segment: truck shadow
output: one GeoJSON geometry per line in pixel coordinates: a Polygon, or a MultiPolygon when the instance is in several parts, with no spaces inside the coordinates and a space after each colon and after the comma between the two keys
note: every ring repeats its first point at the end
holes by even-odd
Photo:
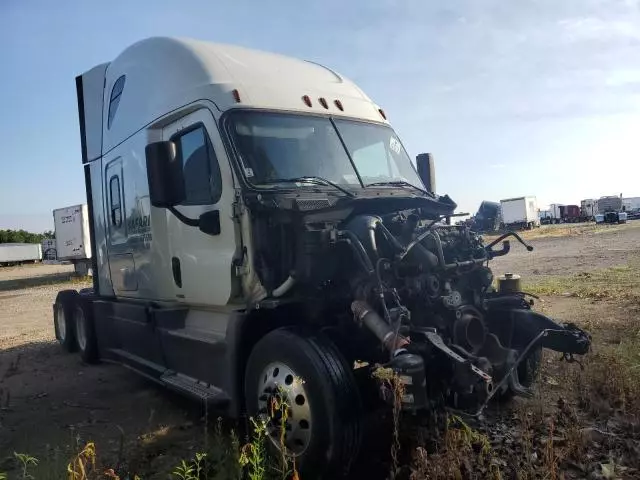
{"type": "Polygon", "coordinates": [[[21,289],[41,286],[69,281],[79,276],[72,272],[63,272],[61,273],[45,274],[34,277],[13,279],[4,280],[0,280],[0,292],[5,291],[19,290],[21,289]]]}
{"type": "Polygon", "coordinates": [[[128,464],[130,455],[147,458],[147,454],[157,442],[164,448],[175,449],[176,464],[190,453],[188,442],[183,445],[185,432],[195,438],[202,435],[198,422],[203,415],[200,407],[119,366],[108,364],[89,365],[82,363],[78,355],[65,353],[55,341],[43,341],[14,346],[0,350],[0,459],[12,457],[15,450],[38,458],[43,468],[52,468],[53,456],[60,463],[59,475],[51,478],[61,478],[66,470],[66,462],[78,453],[87,442],[95,442],[99,459],[102,464],[112,466],[128,464]]]}
{"type": "MultiPolygon", "coordinates": [[[[95,442],[99,463],[122,474],[137,474],[147,478],[163,478],[184,460],[188,460],[197,452],[206,451],[220,462],[217,469],[224,472],[239,471],[235,449],[250,440],[245,421],[225,421],[214,411],[206,411],[203,405],[176,394],[117,365],[106,363],[95,365],[83,364],[77,355],[67,353],[54,341],[42,341],[13,346],[0,350],[0,459],[12,457],[14,450],[37,457],[40,461],[37,478],[56,470],[63,474],[68,460],[78,453],[87,442],[95,442]],[[235,436],[237,443],[231,441],[235,436]]],[[[392,438],[385,418],[368,424],[363,450],[352,467],[350,478],[384,479],[389,471],[389,441],[379,441],[392,438]]],[[[9,473],[19,465],[2,465],[9,473]]]]}

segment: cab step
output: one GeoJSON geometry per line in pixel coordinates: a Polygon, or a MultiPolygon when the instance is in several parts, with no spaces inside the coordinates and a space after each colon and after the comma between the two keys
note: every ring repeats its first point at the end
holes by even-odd
{"type": "Polygon", "coordinates": [[[210,405],[222,405],[228,402],[229,398],[224,391],[214,386],[185,375],[175,372],[170,371],[165,373],[160,377],[160,381],[167,387],[179,392],[187,395],[195,399],[200,400],[210,405]]]}

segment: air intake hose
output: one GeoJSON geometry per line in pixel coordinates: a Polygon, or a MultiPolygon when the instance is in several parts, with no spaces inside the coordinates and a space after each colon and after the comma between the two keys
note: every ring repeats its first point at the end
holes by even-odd
{"type": "Polygon", "coordinates": [[[351,304],[351,308],[356,320],[367,327],[382,343],[386,349],[393,353],[397,350],[403,348],[410,343],[408,339],[401,335],[396,335],[391,326],[379,315],[375,311],[369,304],[363,301],[356,300],[351,304]]]}

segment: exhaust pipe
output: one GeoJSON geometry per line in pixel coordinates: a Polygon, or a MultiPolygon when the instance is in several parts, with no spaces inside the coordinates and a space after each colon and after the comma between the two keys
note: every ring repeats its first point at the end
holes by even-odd
{"type": "Polygon", "coordinates": [[[405,347],[410,343],[408,339],[401,335],[396,335],[390,325],[379,315],[375,311],[367,302],[356,300],[351,305],[351,309],[354,314],[357,321],[367,327],[382,343],[386,349],[393,353],[394,352],[405,347]]]}
{"type": "MultiPolygon", "coordinates": [[[[365,325],[382,343],[391,354],[391,360],[387,365],[395,374],[402,387],[402,396],[400,400],[400,406],[402,410],[415,411],[427,407],[426,375],[423,358],[419,355],[410,353],[404,349],[411,342],[405,337],[395,333],[389,324],[372,309],[368,303],[356,300],[350,305],[357,322],[365,325]]],[[[397,393],[394,388],[390,389],[387,381],[382,381],[380,385],[380,397],[393,406],[398,401],[396,397],[397,393]]]]}

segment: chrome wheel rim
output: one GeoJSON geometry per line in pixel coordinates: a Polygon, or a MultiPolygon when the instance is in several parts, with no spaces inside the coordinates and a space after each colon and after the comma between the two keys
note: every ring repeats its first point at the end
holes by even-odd
{"type": "Polygon", "coordinates": [[[66,322],[64,308],[62,304],[57,305],[56,325],[60,341],[64,341],[66,338],[66,322]]]}
{"type": "Polygon", "coordinates": [[[269,439],[280,451],[284,445],[287,454],[294,456],[302,455],[307,449],[311,439],[312,429],[312,422],[309,398],[304,382],[292,369],[282,362],[275,362],[267,366],[262,372],[259,378],[258,399],[260,418],[264,421],[269,439]]]}
{"type": "Polygon", "coordinates": [[[78,306],[75,313],[76,327],[76,335],[78,346],[83,352],[86,348],[87,342],[84,315],[82,308],[78,306]]]}

